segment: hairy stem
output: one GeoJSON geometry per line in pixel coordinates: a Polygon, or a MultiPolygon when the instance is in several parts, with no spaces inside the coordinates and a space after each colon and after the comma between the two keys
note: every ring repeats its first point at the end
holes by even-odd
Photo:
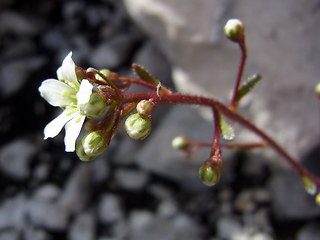
{"type": "Polygon", "coordinates": [[[233,93],[232,99],[230,105],[230,109],[235,112],[238,104],[237,97],[240,84],[243,74],[247,57],[247,49],[246,44],[244,36],[238,43],[241,51],[241,57],[240,64],[238,70],[237,76],[234,88],[233,93]]]}
{"type": "MultiPolygon", "coordinates": [[[[235,122],[239,123],[244,127],[250,130],[260,137],[272,148],[281,156],[302,176],[306,176],[312,180],[320,188],[320,178],[318,178],[313,175],[292,157],[274,140],[261,130],[249,121],[237,113],[231,110],[221,102],[213,98],[209,98],[201,96],[188,95],[184,94],[176,93],[166,94],[162,95],[159,99],[159,103],[176,104],[193,104],[197,105],[206,106],[215,109],[235,122]]],[[[123,94],[123,101],[128,103],[131,102],[138,102],[144,99],[148,99],[157,97],[155,93],[135,93],[131,94],[123,94]]]]}

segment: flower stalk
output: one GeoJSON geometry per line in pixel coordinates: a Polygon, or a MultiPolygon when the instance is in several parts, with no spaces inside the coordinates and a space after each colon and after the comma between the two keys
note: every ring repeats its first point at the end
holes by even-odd
{"type": "MultiPolygon", "coordinates": [[[[75,65],[71,57],[71,51],[64,60],[61,67],[57,71],[58,79],[46,79],[39,88],[41,96],[52,105],[60,108],[64,111],[44,128],[44,139],[56,137],[64,126],[66,130],[65,139],[66,151],[76,151],[80,159],[84,161],[90,161],[102,154],[118,131],[121,121],[125,119],[125,129],[130,137],[137,140],[145,139],[151,131],[152,119],[151,115],[154,109],[160,104],[179,104],[198,105],[204,107],[208,107],[212,110],[214,126],[212,143],[194,142],[182,137],[176,138],[172,144],[175,148],[185,151],[188,157],[202,147],[211,147],[211,153],[209,157],[202,165],[199,170],[199,176],[203,183],[209,186],[215,185],[220,179],[220,168],[222,164],[221,149],[226,148],[249,149],[259,147],[270,147],[287,161],[300,175],[309,192],[316,196],[317,203],[319,203],[320,178],[313,175],[280,146],[274,139],[241,115],[236,112],[240,99],[251,90],[258,80],[254,78],[250,84],[240,89],[240,84],[242,79],[247,57],[247,48],[245,40],[245,33],[243,24],[238,19],[226,23],[225,32],[228,38],[239,45],[241,56],[230,105],[227,105],[214,98],[173,92],[154,77],[140,65],[133,64],[133,68],[139,78],[124,77],[105,69],[99,70],[92,68],[85,70],[75,65]],[[234,131],[230,125],[224,121],[222,117],[239,124],[244,128],[249,130],[261,138],[261,142],[247,143],[220,143],[220,138],[232,140],[234,131]],[[149,90],[148,92],[140,92],[126,93],[132,84],[143,86],[149,90]],[[88,132],[83,139],[76,144],[77,139],[86,118],[90,119],[85,125],[88,132]],[[132,113],[137,109],[137,113],[132,113]]],[[[320,86],[315,89],[319,98],[320,95],[320,86]]]]}

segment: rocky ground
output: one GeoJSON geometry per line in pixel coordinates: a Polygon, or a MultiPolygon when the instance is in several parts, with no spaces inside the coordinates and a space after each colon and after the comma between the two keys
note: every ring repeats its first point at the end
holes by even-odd
{"type": "MultiPolygon", "coordinates": [[[[204,187],[197,176],[198,168],[208,155],[208,151],[204,150],[187,160],[181,152],[171,149],[170,143],[173,136],[183,134],[193,139],[205,141],[212,139],[211,123],[203,120],[195,109],[184,106],[163,106],[155,111],[153,132],[144,142],[136,142],[128,138],[122,128],[105,154],[91,163],[84,163],[78,160],[75,154],[64,152],[63,133],[53,140],[43,140],[43,128],[60,111],[48,105],[39,95],[38,87],[44,79],[56,77],[56,70],[67,53],[72,50],[76,64],[84,67],[109,68],[123,75],[131,75],[130,64],[134,62],[144,65],[166,85],[175,88],[171,78],[172,60],[168,61],[158,43],[132,21],[123,2],[117,0],[71,1],[1,0],[0,5],[0,205],[0,240],[64,240],[159,240],[195,240],[199,239],[218,240],[263,240],[280,239],[311,240],[320,238],[320,208],[315,205],[312,198],[305,193],[298,177],[293,171],[268,162],[265,155],[225,151],[221,183],[212,188],[204,187]]],[[[314,150],[304,155],[305,163],[316,172],[319,167],[319,151],[314,150]]]]}

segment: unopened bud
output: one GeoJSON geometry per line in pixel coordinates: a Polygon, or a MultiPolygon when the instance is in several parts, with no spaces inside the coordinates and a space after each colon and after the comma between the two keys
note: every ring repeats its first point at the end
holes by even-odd
{"type": "Polygon", "coordinates": [[[187,148],[189,144],[188,143],[187,139],[185,137],[181,136],[176,136],[172,141],[172,147],[179,150],[183,150],[187,148]]]}
{"type": "Polygon", "coordinates": [[[242,22],[238,19],[232,19],[228,20],[224,27],[224,31],[226,36],[231,40],[235,42],[239,42],[242,38],[243,39],[245,32],[245,28],[242,22]]]}
{"type": "Polygon", "coordinates": [[[220,171],[219,167],[212,163],[212,160],[208,159],[210,160],[205,161],[201,167],[199,169],[199,175],[203,184],[207,185],[208,186],[212,186],[218,183],[220,179],[220,171]]]}
{"type": "Polygon", "coordinates": [[[80,109],[81,113],[85,115],[89,118],[96,118],[101,116],[105,112],[106,108],[106,104],[103,98],[103,97],[96,93],[92,93],[88,102],[84,104],[79,104],[78,107],[80,109]]]}
{"type": "MultiPolygon", "coordinates": [[[[111,71],[107,69],[98,70],[101,72],[99,73],[102,73],[107,79],[110,78],[110,73],[111,71]]],[[[102,81],[104,81],[105,83],[106,80],[98,74],[95,74],[96,79],[102,81]]]]}
{"type": "Polygon", "coordinates": [[[307,177],[305,176],[304,175],[301,179],[304,185],[304,187],[307,193],[311,195],[315,195],[317,192],[317,188],[316,184],[307,177]]]}
{"type": "Polygon", "coordinates": [[[146,115],[150,115],[152,112],[154,108],[154,103],[152,101],[146,100],[142,100],[137,104],[136,109],[139,114],[146,115]]]}
{"type": "Polygon", "coordinates": [[[315,93],[320,96],[320,83],[318,83],[317,85],[316,83],[315,89],[315,93]]]}
{"type": "Polygon", "coordinates": [[[104,139],[99,133],[94,131],[89,133],[82,138],[81,142],[77,143],[76,150],[76,152],[81,161],[90,161],[92,160],[103,153],[107,147],[104,139]]]}
{"type": "Polygon", "coordinates": [[[126,131],[130,137],[136,140],[142,140],[148,136],[151,130],[151,121],[147,116],[136,113],[137,114],[133,114],[128,117],[125,122],[125,127],[126,131]]]}
{"type": "Polygon", "coordinates": [[[315,196],[315,200],[316,204],[318,204],[320,207],[320,193],[319,193],[315,196]]]}

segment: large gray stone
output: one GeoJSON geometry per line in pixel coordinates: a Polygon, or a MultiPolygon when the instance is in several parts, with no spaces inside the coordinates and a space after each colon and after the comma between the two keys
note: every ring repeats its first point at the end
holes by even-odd
{"type": "MultiPolygon", "coordinates": [[[[239,50],[236,45],[228,41],[223,35],[223,26],[227,19],[236,17],[242,19],[245,24],[247,32],[247,41],[249,48],[249,57],[244,77],[258,72],[265,78],[250,97],[248,97],[242,106],[246,108],[250,118],[259,126],[276,139],[294,156],[300,157],[318,142],[318,132],[314,130],[318,128],[317,100],[313,92],[314,85],[319,81],[320,67],[319,42],[320,32],[316,31],[320,16],[316,12],[318,8],[315,1],[302,2],[298,0],[279,1],[275,0],[267,1],[243,0],[245,1],[167,0],[124,0],[125,4],[130,15],[142,28],[146,33],[154,39],[171,62],[173,67],[172,75],[177,86],[180,91],[218,97],[225,101],[229,99],[235,78],[239,61],[239,50]]],[[[239,138],[248,140],[249,135],[240,133],[239,138]]]]}
{"type": "Polygon", "coordinates": [[[3,146],[0,152],[0,167],[3,172],[10,177],[17,180],[24,180],[29,177],[30,173],[29,165],[32,157],[36,151],[36,147],[28,141],[23,139],[19,139],[7,144],[7,145],[3,146]]]}
{"type": "Polygon", "coordinates": [[[282,219],[294,219],[301,220],[309,218],[320,217],[320,209],[318,205],[314,202],[314,196],[308,195],[303,186],[302,182],[298,176],[291,171],[287,170],[285,171],[281,170],[276,172],[272,177],[269,183],[269,187],[272,197],[272,211],[275,217],[282,219]]]}

